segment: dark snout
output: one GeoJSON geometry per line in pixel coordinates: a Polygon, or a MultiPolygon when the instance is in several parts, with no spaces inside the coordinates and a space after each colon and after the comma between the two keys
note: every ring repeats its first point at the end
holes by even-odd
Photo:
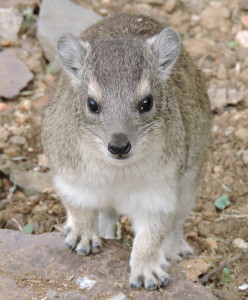
{"type": "Polygon", "coordinates": [[[119,134],[113,134],[112,138],[109,143],[108,145],[108,149],[110,153],[120,156],[128,153],[131,149],[131,144],[126,135],[121,133],[117,133],[119,134]]]}

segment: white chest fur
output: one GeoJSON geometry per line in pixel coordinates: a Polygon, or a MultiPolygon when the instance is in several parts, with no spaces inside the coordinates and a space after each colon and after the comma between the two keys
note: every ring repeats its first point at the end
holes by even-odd
{"type": "Polygon", "coordinates": [[[155,160],[159,156],[153,155],[150,158],[135,164],[131,164],[128,166],[116,167],[115,165],[107,164],[102,160],[95,161],[94,159],[89,160],[86,169],[78,177],[71,175],[58,175],[54,176],[54,181],[55,187],[58,193],[62,197],[63,201],[67,202],[76,207],[89,207],[101,209],[110,208],[114,208],[117,212],[131,216],[141,210],[156,211],[163,209],[169,211],[175,207],[176,191],[175,168],[171,162],[162,164],[155,160]]]}

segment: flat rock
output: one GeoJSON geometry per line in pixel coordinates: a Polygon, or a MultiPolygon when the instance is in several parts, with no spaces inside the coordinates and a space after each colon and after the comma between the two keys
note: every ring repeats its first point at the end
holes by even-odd
{"type": "Polygon", "coordinates": [[[32,171],[22,171],[18,169],[12,169],[10,174],[10,178],[12,182],[18,186],[26,195],[31,195],[44,192],[46,190],[50,190],[52,187],[51,179],[49,173],[40,173],[32,171]]]}
{"type": "Polygon", "coordinates": [[[100,254],[81,257],[65,248],[63,239],[61,233],[47,233],[40,235],[29,235],[17,231],[5,230],[0,230],[0,266],[1,270],[0,275],[0,287],[2,299],[20,299],[21,294],[23,299],[79,299],[83,300],[102,299],[128,299],[139,300],[158,299],[177,300],[181,299],[188,300],[216,300],[217,298],[211,294],[208,289],[185,279],[185,275],[179,267],[175,266],[171,268],[171,279],[168,285],[164,288],[157,291],[150,292],[143,289],[136,291],[131,290],[128,284],[130,251],[123,248],[119,242],[108,240],[104,242],[104,249],[100,254]]]}
{"type": "Polygon", "coordinates": [[[56,44],[57,40],[61,35],[66,33],[70,33],[78,37],[82,31],[94,23],[102,19],[102,17],[90,10],[84,8],[73,3],[68,0],[43,0],[40,9],[39,17],[37,27],[38,25],[37,31],[39,42],[44,52],[47,59],[52,62],[54,61],[56,54],[56,44]]]}
{"type": "Polygon", "coordinates": [[[18,33],[20,29],[23,18],[20,12],[16,9],[12,7],[8,7],[10,8],[0,8],[0,37],[6,39],[7,39],[13,42],[16,42],[18,38],[18,33]]]}
{"type": "Polygon", "coordinates": [[[0,79],[1,77],[0,86],[0,97],[4,97],[8,99],[13,98],[19,94],[20,90],[24,88],[33,77],[33,75],[22,61],[16,56],[14,51],[10,50],[7,50],[0,52],[0,79]]]}

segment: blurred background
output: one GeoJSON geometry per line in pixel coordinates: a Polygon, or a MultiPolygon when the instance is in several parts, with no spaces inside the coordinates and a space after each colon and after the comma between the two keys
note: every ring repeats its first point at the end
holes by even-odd
{"type": "MultiPolygon", "coordinates": [[[[196,206],[185,225],[185,233],[190,243],[197,249],[196,264],[189,260],[181,262],[191,280],[198,281],[208,272],[242,252],[248,250],[248,189],[247,184],[248,168],[248,0],[132,0],[127,1],[95,0],[91,1],[83,0],[0,0],[0,228],[17,230],[32,234],[40,234],[45,232],[60,231],[65,218],[65,212],[51,185],[47,160],[42,151],[40,132],[43,108],[48,103],[49,95],[57,78],[58,70],[55,47],[58,36],[70,32],[77,36],[85,28],[106,16],[122,12],[136,12],[151,16],[157,20],[173,27],[180,33],[183,43],[197,65],[205,75],[213,114],[212,143],[208,159],[206,163],[196,206]]],[[[237,260],[225,268],[216,273],[203,284],[208,287],[222,300],[246,299],[248,288],[248,261],[237,260]]],[[[128,219],[124,216],[119,221],[117,227],[117,238],[121,240],[123,247],[131,247],[132,240],[131,225],[128,219]]]]}

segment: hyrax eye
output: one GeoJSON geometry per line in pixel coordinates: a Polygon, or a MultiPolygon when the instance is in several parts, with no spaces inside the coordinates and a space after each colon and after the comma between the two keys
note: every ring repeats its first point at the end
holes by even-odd
{"type": "Polygon", "coordinates": [[[152,95],[149,95],[147,96],[140,102],[139,107],[139,112],[142,113],[148,112],[152,109],[153,105],[153,99],[152,95]]]}
{"type": "Polygon", "coordinates": [[[88,100],[88,105],[90,112],[95,113],[99,113],[99,106],[95,100],[93,98],[89,97],[88,100]]]}

